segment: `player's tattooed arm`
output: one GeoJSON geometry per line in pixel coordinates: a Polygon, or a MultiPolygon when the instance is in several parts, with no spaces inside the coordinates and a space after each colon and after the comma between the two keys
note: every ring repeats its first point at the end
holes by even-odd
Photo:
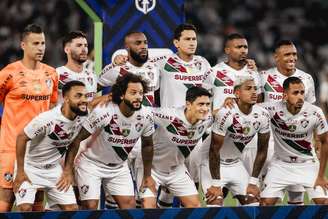
{"type": "Polygon", "coordinates": [[[90,136],[91,134],[84,128],[82,128],[78,135],[68,147],[68,150],[65,158],[65,162],[64,169],[62,175],[56,185],[58,190],[60,191],[64,190],[66,192],[70,186],[73,181],[73,164],[80,145],[80,142],[84,140],[90,136]]]}
{"type": "Polygon", "coordinates": [[[224,136],[219,135],[212,132],[212,136],[209,153],[209,162],[210,172],[213,179],[219,180],[220,178],[220,154],[219,152],[223,144],[224,140],[224,136]]]}
{"type": "Polygon", "coordinates": [[[258,178],[258,177],[265,162],[267,156],[268,144],[270,136],[270,132],[266,132],[268,133],[258,133],[258,141],[257,152],[253,166],[252,177],[258,178]]]}
{"type": "Polygon", "coordinates": [[[151,172],[153,156],[153,138],[151,134],[150,136],[144,137],[146,136],[142,136],[142,157],[144,169],[144,173],[143,180],[140,190],[142,192],[144,192],[146,188],[150,189],[156,196],[157,193],[155,183],[155,182],[151,176],[151,172]]]}
{"type": "Polygon", "coordinates": [[[224,140],[224,136],[216,134],[212,132],[212,136],[210,148],[209,153],[209,165],[212,178],[212,184],[210,188],[208,188],[205,195],[207,204],[223,205],[223,200],[222,198],[223,196],[221,188],[220,177],[220,156],[219,152],[223,144],[224,140]]]}
{"type": "Polygon", "coordinates": [[[152,135],[150,136],[144,137],[143,135],[142,140],[142,156],[144,168],[144,177],[150,176],[151,175],[151,171],[153,156],[153,142],[152,135]]]}

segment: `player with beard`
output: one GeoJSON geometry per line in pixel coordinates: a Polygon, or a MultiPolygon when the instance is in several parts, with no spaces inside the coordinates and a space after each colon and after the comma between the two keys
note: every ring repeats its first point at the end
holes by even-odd
{"type": "Polygon", "coordinates": [[[146,93],[143,101],[143,105],[148,106],[153,106],[155,101],[154,92],[158,89],[159,77],[158,68],[154,64],[154,63],[148,60],[148,42],[146,37],[144,33],[140,32],[131,32],[125,35],[124,41],[125,49],[127,50],[128,54],[125,64],[120,64],[120,65],[113,63],[105,66],[100,76],[99,77],[98,84],[104,87],[113,86],[119,76],[122,76],[128,72],[136,75],[140,75],[144,80],[146,80],[149,86],[149,92],[146,93]]]}
{"type": "Polygon", "coordinates": [[[55,185],[61,176],[62,172],[62,168],[60,161],[66,150],[69,145],[77,135],[88,112],[87,107],[87,102],[85,85],[79,81],[70,81],[63,86],[63,104],[56,107],[49,111],[40,114],[27,124],[22,132],[18,135],[16,149],[17,165],[16,174],[13,185],[17,206],[19,211],[32,211],[32,207],[37,189],[42,189],[46,191],[48,199],[49,205],[57,205],[63,210],[77,210],[75,196],[71,186],[64,191],[55,185]]]}
{"type": "MultiPolygon", "coordinates": [[[[58,78],[55,69],[41,62],[45,52],[45,36],[41,27],[35,24],[31,24],[25,27],[21,35],[21,40],[20,45],[23,51],[23,58],[6,66],[0,73],[0,102],[3,104],[4,108],[1,126],[0,145],[0,212],[10,211],[14,201],[14,194],[12,190],[12,182],[14,169],[14,165],[16,158],[16,140],[17,136],[27,124],[37,115],[48,110],[57,103],[58,78]]],[[[43,194],[38,193],[34,207],[34,210],[40,211],[43,210],[43,194]]]]}
{"type": "MultiPolygon", "coordinates": [[[[105,87],[109,86],[113,86],[118,77],[123,75],[129,72],[136,75],[140,75],[143,79],[147,81],[149,88],[149,92],[146,93],[143,102],[143,106],[154,106],[155,102],[155,95],[154,91],[158,89],[159,77],[158,69],[153,62],[148,60],[148,42],[146,37],[144,33],[140,32],[129,32],[124,39],[124,46],[128,53],[124,64],[118,65],[113,63],[108,65],[104,67],[98,81],[99,85],[105,87]]],[[[138,156],[141,158],[140,150],[141,144],[140,139],[129,156],[131,167],[132,173],[137,168],[142,168],[142,163],[141,159],[137,161],[137,163],[135,158],[138,156]]],[[[113,208],[117,206],[112,198],[106,193],[106,207],[113,208]]],[[[139,204],[139,200],[137,197],[137,204],[139,204]]]]}
{"type": "Polygon", "coordinates": [[[212,133],[211,142],[209,143],[209,139],[205,140],[202,153],[202,157],[205,161],[201,167],[201,180],[203,189],[209,205],[222,205],[221,189],[223,186],[229,189],[241,204],[245,205],[249,204],[254,205],[259,204],[259,181],[258,177],[266,158],[269,136],[270,136],[268,112],[255,104],[257,100],[256,87],[254,80],[250,75],[241,75],[235,78],[234,87],[234,92],[236,96],[236,105],[233,109],[221,108],[216,114],[215,121],[212,127],[212,133]],[[251,174],[248,173],[241,159],[243,151],[256,135],[258,136],[257,148],[257,152],[252,172],[251,174]]]}
{"type": "Polygon", "coordinates": [[[303,81],[298,77],[291,76],[287,78],[283,83],[283,100],[276,102],[266,102],[262,105],[268,110],[271,121],[271,128],[274,139],[274,156],[270,162],[266,176],[264,180],[264,188],[261,194],[261,205],[274,205],[278,200],[283,198],[285,189],[291,186],[300,186],[305,188],[310,198],[317,204],[327,204],[328,199],[326,192],[328,188],[328,182],[325,176],[325,171],[327,162],[328,144],[328,126],[324,114],[320,108],[305,101],[306,90],[303,81]],[[318,137],[322,146],[320,156],[320,162],[315,154],[313,144],[313,133],[316,129],[318,137]]]}
{"type": "MultiPolygon", "coordinates": [[[[260,73],[261,83],[260,87],[261,89],[261,94],[259,97],[259,102],[271,102],[269,103],[280,102],[283,98],[283,83],[285,79],[292,76],[297,77],[301,79],[305,87],[305,101],[313,104],[316,100],[314,83],[313,79],[311,75],[297,68],[296,69],[297,55],[297,49],[294,44],[294,43],[288,40],[282,40],[277,42],[275,46],[274,58],[276,67],[271,68],[260,73]]],[[[304,201],[304,188],[297,186],[289,186],[288,189],[288,203],[302,205],[304,201]]],[[[274,145],[273,137],[271,137],[269,147],[269,151],[273,151],[274,145]]],[[[268,159],[271,159],[273,153],[268,153],[268,159]]],[[[321,143],[316,139],[316,145],[321,143]]],[[[263,174],[267,171],[265,166],[263,174]]]]}
{"type": "Polygon", "coordinates": [[[120,208],[135,208],[134,186],[127,163],[127,159],[130,152],[140,137],[142,144],[142,155],[144,171],[141,189],[149,188],[152,192],[156,194],[155,183],[151,176],[151,170],[153,154],[153,142],[152,137],[154,130],[154,125],[151,111],[141,105],[145,93],[147,93],[147,83],[139,76],[128,73],[123,76],[118,78],[112,89],[113,102],[103,106],[97,106],[88,117],[84,123],[82,129],[69,148],[66,158],[64,174],[59,183],[60,188],[67,188],[70,184],[72,180],[73,162],[81,142],[92,134],[97,132],[94,146],[89,148],[84,152],[82,152],[80,161],[75,168],[75,173],[76,181],[78,185],[83,209],[97,209],[100,196],[100,188],[102,185],[106,193],[111,195],[120,208]]]}
{"type": "MultiPolygon", "coordinates": [[[[87,61],[88,49],[87,37],[85,33],[81,31],[72,31],[65,36],[63,40],[63,48],[67,59],[67,63],[63,66],[56,68],[59,78],[59,93],[61,93],[61,89],[63,85],[68,82],[73,80],[77,80],[83,82],[86,86],[88,101],[92,101],[97,91],[97,78],[95,74],[91,71],[85,68],[83,64],[87,61]]],[[[59,98],[59,103],[62,103],[62,98],[59,98]]]]}

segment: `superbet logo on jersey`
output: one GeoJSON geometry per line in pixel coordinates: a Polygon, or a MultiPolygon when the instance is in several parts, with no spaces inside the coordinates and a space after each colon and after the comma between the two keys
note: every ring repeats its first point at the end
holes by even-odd
{"type": "Polygon", "coordinates": [[[284,95],[271,93],[269,95],[269,99],[278,100],[282,100],[283,96],[284,95]]]}

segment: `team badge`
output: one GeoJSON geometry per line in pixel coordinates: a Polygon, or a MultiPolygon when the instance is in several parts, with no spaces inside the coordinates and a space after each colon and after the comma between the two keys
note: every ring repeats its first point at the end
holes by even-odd
{"type": "Polygon", "coordinates": [[[93,78],[92,77],[88,77],[87,80],[88,82],[92,87],[93,83],[93,78]]]}
{"type": "Polygon", "coordinates": [[[309,122],[309,121],[305,119],[301,121],[301,125],[304,129],[305,128],[308,126],[309,122]]]}
{"type": "Polygon", "coordinates": [[[243,134],[247,135],[250,131],[250,127],[246,126],[247,127],[243,127],[242,130],[243,134]]]}
{"type": "Polygon", "coordinates": [[[20,189],[18,192],[19,195],[22,199],[26,194],[27,190],[25,189],[20,189]]]}
{"type": "Polygon", "coordinates": [[[296,125],[293,124],[288,126],[288,130],[291,132],[294,132],[296,129],[296,125]]]}
{"type": "Polygon", "coordinates": [[[278,113],[280,117],[284,116],[284,112],[282,111],[281,111],[278,113]]]}
{"type": "Polygon", "coordinates": [[[87,185],[83,185],[82,187],[81,185],[81,190],[83,194],[86,194],[88,192],[89,188],[89,186],[87,185]]]}
{"type": "Polygon", "coordinates": [[[201,133],[202,133],[204,129],[204,125],[202,125],[198,127],[198,132],[201,133]]]}
{"type": "Polygon", "coordinates": [[[46,79],[45,82],[48,88],[50,89],[52,86],[52,80],[50,79],[46,79]]]}
{"type": "Polygon", "coordinates": [[[136,131],[139,132],[140,132],[143,126],[143,124],[139,123],[138,122],[135,126],[136,131]]]}
{"type": "Polygon", "coordinates": [[[261,122],[257,121],[253,123],[253,126],[256,131],[259,129],[260,123],[261,122]]]}
{"type": "Polygon", "coordinates": [[[195,131],[189,131],[187,136],[189,139],[193,138],[193,137],[195,133],[195,131]]]}
{"type": "Polygon", "coordinates": [[[122,129],[122,134],[125,138],[126,137],[130,134],[130,129],[122,129]]]}
{"type": "Polygon", "coordinates": [[[13,178],[13,175],[11,173],[7,172],[4,174],[4,178],[7,182],[11,182],[13,178]]]}
{"type": "Polygon", "coordinates": [[[137,9],[138,10],[145,14],[146,14],[154,9],[156,5],[156,0],[135,0],[135,5],[137,9]]]}
{"type": "Polygon", "coordinates": [[[151,79],[149,80],[154,80],[154,73],[152,72],[148,72],[148,77],[151,79]]]}
{"type": "Polygon", "coordinates": [[[40,83],[35,81],[33,84],[34,91],[37,92],[41,92],[42,88],[41,84],[40,83]]]}

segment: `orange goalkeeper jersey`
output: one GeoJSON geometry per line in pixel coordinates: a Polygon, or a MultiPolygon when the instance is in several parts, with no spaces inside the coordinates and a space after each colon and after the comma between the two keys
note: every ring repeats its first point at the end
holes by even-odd
{"type": "Polygon", "coordinates": [[[20,60],[10,64],[0,71],[0,102],[4,103],[3,117],[2,115],[0,138],[0,152],[16,152],[16,137],[25,126],[37,115],[42,112],[49,110],[50,103],[56,103],[57,99],[58,80],[55,69],[45,64],[41,63],[36,70],[26,68],[20,60]]]}

